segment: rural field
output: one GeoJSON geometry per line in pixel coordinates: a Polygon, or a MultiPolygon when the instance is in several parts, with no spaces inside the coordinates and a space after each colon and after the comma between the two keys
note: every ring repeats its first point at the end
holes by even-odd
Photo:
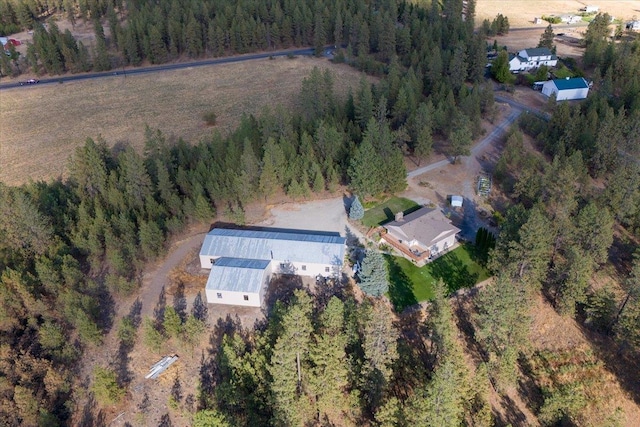
{"type": "Polygon", "coordinates": [[[598,1],[552,0],[539,1],[535,2],[528,0],[476,0],[476,24],[480,25],[484,19],[492,19],[500,13],[508,17],[511,28],[534,26],[547,26],[545,25],[533,25],[534,18],[549,15],[578,14],[580,9],[588,5],[599,6],[601,12],[606,12],[618,19],[627,20],[635,16],[640,16],[640,0],[602,0],[598,1]]]}
{"type": "Polygon", "coordinates": [[[258,114],[267,106],[274,107],[280,105],[291,109],[304,79],[314,67],[328,68],[334,73],[334,93],[346,95],[348,88],[356,86],[362,74],[347,65],[334,64],[323,58],[297,57],[292,59],[282,57],[272,60],[268,59],[124,77],[121,73],[116,76],[86,81],[18,88],[2,92],[0,109],[0,181],[13,186],[30,180],[44,180],[64,176],[67,163],[75,148],[83,144],[87,137],[96,138],[101,135],[110,146],[120,142],[142,149],[145,125],[161,130],[167,136],[180,137],[193,144],[217,130],[224,134],[233,130],[238,124],[243,113],[258,114]],[[211,110],[217,115],[217,125],[211,128],[206,125],[202,116],[211,110]]]}

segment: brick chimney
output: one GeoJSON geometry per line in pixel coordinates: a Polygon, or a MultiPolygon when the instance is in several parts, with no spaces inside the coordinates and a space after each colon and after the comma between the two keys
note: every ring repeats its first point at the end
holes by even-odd
{"type": "Polygon", "coordinates": [[[395,214],[395,221],[403,221],[403,212],[401,211],[395,214]]]}

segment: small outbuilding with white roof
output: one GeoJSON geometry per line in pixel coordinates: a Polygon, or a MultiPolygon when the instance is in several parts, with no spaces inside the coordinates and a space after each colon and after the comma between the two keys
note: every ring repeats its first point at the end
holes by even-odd
{"type": "Polygon", "coordinates": [[[207,302],[212,303],[253,306],[261,306],[272,274],[291,274],[312,277],[322,276],[327,277],[337,274],[340,270],[344,257],[346,240],[337,233],[303,231],[299,230],[241,229],[226,229],[214,228],[205,237],[200,253],[201,268],[211,269],[206,287],[207,302]]]}
{"type": "Polygon", "coordinates": [[[589,84],[583,77],[579,77],[575,78],[571,78],[550,80],[544,83],[542,87],[542,94],[543,94],[549,97],[555,94],[557,101],[568,100],[578,100],[587,98],[589,89],[589,84]]]}

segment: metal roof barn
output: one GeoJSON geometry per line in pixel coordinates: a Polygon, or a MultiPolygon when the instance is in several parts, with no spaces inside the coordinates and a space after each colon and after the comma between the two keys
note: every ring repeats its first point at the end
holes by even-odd
{"type": "Polygon", "coordinates": [[[206,286],[206,290],[228,291],[235,292],[258,293],[261,287],[263,277],[270,264],[269,260],[238,259],[236,258],[219,258],[212,267],[206,286]]]}
{"type": "Polygon", "coordinates": [[[298,232],[266,231],[227,229],[212,229],[205,238],[200,253],[201,258],[206,257],[217,257],[240,258],[256,260],[273,260],[293,262],[303,262],[321,264],[337,265],[341,264],[344,257],[346,239],[337,234],[302,233],[298,232]]]}

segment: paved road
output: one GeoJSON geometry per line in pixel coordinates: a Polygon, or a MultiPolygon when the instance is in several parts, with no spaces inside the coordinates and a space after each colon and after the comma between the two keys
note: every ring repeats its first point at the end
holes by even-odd
{"type": "MultiPolygon", "coordinates": [[[[305,55],[309,56],[314,55],[314,48],[303,48],[305,49],[286,50],[237,56],[211,59],[184,63],[179,63],[137,68],[113,70],[106,72],[72,75],[43,79],[36,85],[30,85],[20,86],[19,82],[8,83],[0,85],[0,90],[22,87],[31,87],[44,84],[50,84],[109,77],[142,74],[204,66],[241,62],[251,60],[294,55],[305,55]]],[[[331,47],[325,51],[325,57],[330,57],[333,55],[331,47]]]]}
{"type": "MultiPolygon", "coordinates": [[[[506,119],[494,128],[494,130],[471,149],[471,155],[474,155],[482,151],[488,144],[496,142],[499,138],[503,136],[509,126],[511,126],[523,111],[522,109],[512,104],[513,110],[506,119]]],[[[413,178],[425,173],[445,166],[451,164],[450,159],[445,159],[419,168],[412,171],[407,174],[407,178],[413,178]]]]}

